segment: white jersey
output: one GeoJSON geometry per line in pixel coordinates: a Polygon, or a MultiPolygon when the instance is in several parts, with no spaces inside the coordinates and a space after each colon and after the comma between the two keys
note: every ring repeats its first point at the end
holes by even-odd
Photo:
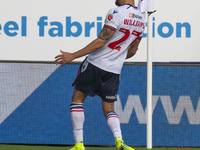
{"type": "Polygon", "coordinates": [[[126,58],[129,46],[133,44],[137,39],[142,37],[142,34],[145,28],[145,14],[141,13],[138,9],[130,5],[126,4],[110,10],[107,15],[105,21],[105,25],[103,26],[111,29],[115,31],[113,35],[107,42],[104,46],[98,49],[89,55],[87,59],[90,63],[102,69],[103,70],[117,74],[120,74],[124,62],[126,58]]]}

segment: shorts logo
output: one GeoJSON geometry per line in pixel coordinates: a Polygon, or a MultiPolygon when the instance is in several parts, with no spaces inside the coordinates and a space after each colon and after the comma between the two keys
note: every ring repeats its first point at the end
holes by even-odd
{"type": "Polygon", "coordinates": [[[81,68],[81,72],[84,72],[86,70],[89,63],[87,60],[83,63],[83,64],[81,68]]]}
{"type": "Polygon", "coordinates": [[[110,22],[113,18],[113,15],[111,14],[108,15],[108,19],[110,22]]]}
{"type": "Polygon", "coordinates": [[[116,96],[106,96],[106,99],[116,99],[116,96]]]}

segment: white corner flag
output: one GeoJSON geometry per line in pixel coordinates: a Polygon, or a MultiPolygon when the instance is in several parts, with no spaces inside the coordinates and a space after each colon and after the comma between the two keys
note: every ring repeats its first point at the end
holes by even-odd
{"type": "Polygon", "coordinates": [[[154,0],[139,0],[138,7],[139,8],[141,12],[154,12],[154,0]]]}
{"type": "Polygon", "coordinates": [[[147,22],[147,116],[146,114],[147,122],[147,150],[152,150],[152,113],[153,115],[152,110],[152,67],[153,69],[152,56],[152,22],[153,16],[152,18],[152,13],[155,12],[154,7],[154,0],[139,0],[138,7],[141,12],[143,12],[148,13],[147,22]]]}

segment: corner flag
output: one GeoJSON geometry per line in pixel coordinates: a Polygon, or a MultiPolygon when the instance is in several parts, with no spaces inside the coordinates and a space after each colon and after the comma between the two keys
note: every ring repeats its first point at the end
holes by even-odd
{"type": "Polygon", "coordinates": [[[154,12],[154,1],[152,0],[139,0],[138,7],[139,8],[141,12],[154,12]]]}
{"type": "Polygon", "coordinates": [[[148,13],[147,22],[147,113],[146,117],[147,121],[147,150],[151,150],[152,148],[152,112],[152,67],[153,69],[152,56],[152,22],[153,16],[152,18],[152,13],[155,12],[154,9],[154,0],[139,0],[138,7],[138,8],[141,12],[148,13]]]}

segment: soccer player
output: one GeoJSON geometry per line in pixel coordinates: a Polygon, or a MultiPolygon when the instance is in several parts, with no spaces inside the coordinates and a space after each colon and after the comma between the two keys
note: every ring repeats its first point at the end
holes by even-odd
{"type": "Polygon", "coordinates": [[[85,47],[73,53],[61,51],[61,53],[55,57],[56,64],[66,64],[77,58],[88,55],[81,65],[79,69],[78,75],[73,84],[75,86],[70,109],[71,111],[71,119],[73,127],[73,131],[75,143],[75,146],[69,150],[85,150],[83,142],[83,134],[84,114],[83,103],[85,99],[88,95],[91,96],[98,95],[102,100],[102,107],[104,115],[107,119],[107,123],[113,134],[115,141],[116,148],[119,150],[135,150],[123,143],[122,136],[120,125],[120,121],[118,115],[114,111],[114,103],[117,99],[116,96],[118,89],[119,83],[119,79],[122,67],[125,60],[135,55],[142,37],[142,34],[145,28],[145,14],[141,13],[135,6],[134,0],[116,0],[115,4],[119,7],[110,10],[106,17],[104,26],[98,37],[90,43],[85,47]]]}

